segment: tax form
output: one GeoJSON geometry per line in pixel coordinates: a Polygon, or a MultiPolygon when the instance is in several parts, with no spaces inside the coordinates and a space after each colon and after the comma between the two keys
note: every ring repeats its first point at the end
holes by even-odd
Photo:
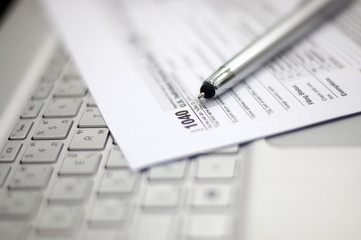
{"type": "Polygon", "coordinates": [[[198,100],[199,88],[204,80],[221,65],[299,4],[299,0],[226,0],[145,0],[125,1],[119,0],[99,1],[95,0],[63,1],[41,0],[58,28],[73,56],[112,133],[130,164],[135,170],[168,161],[184,158],[212,150],[303,127],[361,111],[361,1],[356,1],[344,11],[294,46],[286,50],[246,80],[214,100],[198,100]]]}

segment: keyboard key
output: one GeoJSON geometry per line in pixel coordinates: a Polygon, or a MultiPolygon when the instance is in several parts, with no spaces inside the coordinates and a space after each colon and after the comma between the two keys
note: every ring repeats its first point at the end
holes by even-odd
{"type": "Polygon", "coordinates": [[[98,108],[94,107],[92,108],[86,108],[81,118],[78,126],[81,128],[87,127],[91,127],[106,128],[107,126],[98,108]]]}
{"type": "Polygon", "coordinates": [[[113,145],[110,152],[106,165],[106,168],[128,168],[128,164],[125,158],[125,157],[118,146],[113,145]]]}
{"type": "Polygon", "coordinates": [[[103,195],[114,194],[118,194],[122,195],[126,194],[130,194],[135,191],[137,176],[136,174],[126,170],[121,170],[117,171],[109,171],[104,174],[98,193],[103,195]]]}
{"type": "Polygon", "coordinates": [[[32,218],[37,212],[41,203],[41,196],[42,195],[28,192],[24,192],[8,191],[3,197],[0,203],[0,219],[9,220],[27,220],[32,218]]]}
{"type": "Polygon", "coordinates": [[[236,145],[229,147],[220,149],[214,152],[211,153],[213,154],[237,154],[239,151],[239,146],[237,145],[236,145]]]}
{"type": "Polygon", "coordinates": [[[93,183],[86,179],[74,178],[58,178],[54,186],[51,194],[49,198],[49,203],[54,204],[76,204],[81,203],[88,199],[91,189],[93,183]]]}
{"type": "Polygon", "coordinates": [[[64,81],[60,81],[60,82],[54,91],[54,97],[80,97],[84,96],[87,92],[87,88],[83,82],[81,81],[72,81],[62,80],[64,81]]]}
{"type": "Polygon", "coordinates": [[[75,62],[71,62],[67,65],[66,69],[65,69],[63,74],[64,78],[68,79],[69,78],[80,78],[81,76],[77,68],[74,63],[75,62]]]}
{"type": "Polygon", "coordinates": [[[88,102],[87,106],[90,107],[97,107],[96,101],[95,101],[94,97],[90,96],[88,102]]]}
{"type": "Polygon", "coordinates": [[[235,175],[236,157],[224,155],[214,156],[215,155],[210,155],[208,156],[202,156],[197,159],[197,167],[196,178],[201,179],[230,179],[234,178],[235,175]]]}
{"type": "Polygon", "coordinates": [[[26,138],[33,124],[33,121],[29,120],[19,120],[11,134],[9,138],[11,140],[22,140],[26,138]]]}
{"type": "Polygon", "coordinates": [[[111,134],[112,143],[115,145],[119,145],[118,144],[114,136],[111,134]]]}
{"type": "Polygon", "coordinates": [[[99,199],[96,203],[93,210],[90,220],[89,219],[91,227],[119,227],[119,225],[126,221],[126,207],[125,202],[119,199],[99,199]]]}
{"type": "Polygon", "coordinates": [[[0,223],[0,227],[1,239],[8,240],[23,240],[28,239],[29,233],[31,229],[30,224],[27,223],[14,221],[10,222],[1,221],[0,223]]]}
{"type": "Polygon", "coordinates": [[[82,103],[82,99],[53,99],[50,103],[45,112],[44,115],[45,118],[68,117],[75,117],[77,114],[80,108],[82,103]]]}
{"type": "Polygon", "coordinates": [[[50,178],[53,171],[53,167],[49,166],[45,166],[33,165],[31,166],[20,166],[17,170],[10,184],[10,189],[41,189],[45,188],[48,184],[50,178]]]}
{"type": "Polygon", "coordinates": [[[224,239],[229,233],[231,222],[229,222],[227,217],[223,215],[214,215],[207,214],[203,215],[195,215],[191,216],[189,220],[185,222],[184,226],[186,227],[185,231],[186,239],[224,239]]]}
{"type": "Polygon", "coordinates": [[[54,54],[54,58],[63,58],[63,60],[68,61],[70,57],[69,58],[69,54],[64,47],[59,45],[60,46],[57,46],[55,50],[53,56],[54,54]]]}
{"type": "Polygon", "coordinates": [[[25,109],[22,115],[21,116],[22,119],[31,119],[36,118],[39,114],[44,104],[44,102],[43,101],[35,100],[31,100],[25,109]]]}
{"type": "MultiPolygon", "coordinates": [[[[50,79],[47,79],[48,81],[52,81],[50,78],[53,77],[57,77],[57,75],[58,73],[60,77],[60,75],[63,70],[65,65],[68,60],[67,58],[63,57],[56,57],[51,60],[47,70],[46,75],[43,76],[45,77],[43,78],[47,77],[50,79]]],[[[57,78],[56,78],[55,81],[59,79],[57,78]]],[[[45,81],[47,80],[45,79],[42,80],[45,81]]]]}
{"type": "Polygon", "coordinates": [[[76,131],[69,146],[69,150],[100,150],[104,149],[108,136],[109,130],[104,128],[96,128],[92,129],[80,129],[76,131]]]}
{"type": "Polygon", "coordinates": [[[186,160],[182,160],[182,161],[173,162],[168,164],[165,164],[160,166],[154,167],[150,169],[149,179],[152,180],[179,180],[183,179],[185,175],[186,165],[186,160]]]}
{"type": "Polygon", "coordinates": [[[83,82],[82,76],[78,75],[72,75],[74,76],[70,75],[64,75],[62,80],[63,82],[67,82],[74,81],[83,82]]]}
{"type": "Polygon", "coordinates": [[[175,232],[170,230],[172,230],[172,226],[174,222],[173,216],[171,214],[153,215],[155,214],[149,215],[145,215],[145,214],[141,216],[140,217],[139,222],[137,222],[136,235],[136,240],[151,240],[149,239],[163,240],[176,239],[171,236],[175,236],[175,232]]]}
{"type": "Polygon", "coordinates": [[[54,236],[70,236],[74,234],[75,230],[79,229],[83,214],[82,211],[76,208],[64,206],[50,206],[45,210],[44,214],[41,219],[38,226],[36,228],[39,235],[54,236]]]}
{"type": "Polygon", "coordinates": [[[68,119],[49,119],[45,120],[42,120],[37,128],[34,133],[33,138],[35,140],[49,140],[64,139],[67,137],[73,123],[73,121],[68,119]]]}
{"type": "Polygon", "coordinates": [[[96,173],[98,169],[102,155],[99,153],[94,153],[79,152],[75,153],[68,153],[65,157],[63,163],[59,172],[60,175],[92,175],[96,173]]]}
{"type": "Polygon", "coordinates": [[[28,146],[21,160],[22,163],[49,163],[56,162],[63,146],[64,145],[60,142],[44,142],[40,141],[38,142],[31,142],[28,146]]]}
{"type": "Polygon", "coordinates": [[[18,142],[11,142],[11,141],[6,143],[0,154],[0,163],[13,162],[16,158],[22,146],[22,144],[18,142]]]}
{"type": "Polygon", "coordinates": [[[178,186],[169,184],[159,184],[155,185],[148,185],[147,187],[143,205],[144,208],[151,208],[176,207],[178,204],[180,196],[180,191],[178,186]]]}
{"type": "Polygon", "coordinates": [[[62,70],[63,67],[61,66],[58,67],[54,66],[50,66],[43,75],[42,77],[42,81],[47,83],[51,83],[56,81],[60,77],[62,70]]]}
{"type": "Polygon", "coordinates": [[[0,171],[0,189],[4,184],[11,169],[11,167],[9,166],[1,166],[0,171]]]}
{"type": "Polygon", "coordinates": [[[85,231],[81,239],[82,240],[125,240],[132,239],[128,236],[131,235],[128,233],[119,231],[117,228],[111,229],[104,229],[94,228],[92,229],[88,228],[87,231],[85,231]]]}
{"type": "Polygon", "coordinates": [[[69,61],[69,57],[68,54],[63,51],[64,52],[59,54],[57,53],[50,62],[49,67],[63,69],[68,61],[69,61]]]}
{"type": "Polygon", "coordinates": [[[214,185],[196,185],[193,191],[193,195],[192,204],[193,207],[226,207],[230,206],[231,202],[231,196],[232,190],[231,186],[227,185],[218,185],[212,184],[214,185]]]}
{"type": "Polygon", "coordinates": [[[53,83],[43,82],[41,82],[38,87],[34,93],[32,98],[35,99],[44,99],[48,97],[54,85],[53,83]]]}

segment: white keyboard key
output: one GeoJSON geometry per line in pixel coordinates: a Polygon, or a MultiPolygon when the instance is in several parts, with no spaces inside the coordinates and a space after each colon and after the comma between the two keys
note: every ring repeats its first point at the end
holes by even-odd
{"type": "Polygon", "coordinates": [[[78,76],[72,75],[74,76],[67,75],[69,76],[63,76],[63,77],[62,81],[66,83],[67,82],[73,82],[71,81],[78,82],[82,82],[83,80],[81,76],[77,75],[78,76]]]}
{"type": "Polygon", "coordinates": [[[35,131],[33,137],[34,140],[47,140],[64,139],[67,137],[73,123],[73,121],[68,119],[45,119],[40,122],[39,125],[35,131]]]}
{"type": "Polygon", "coordinates": [[[46,187],[53,171],[53,167],[49,166],[33,165],[29,166],[20,166],[17,170],[10,184],[10,189],[42,189],[46,187]]]}
{"type": "Polygon", "coordinates": [[[53,68],[64,69],[66,63],[68,62],[69,58],[68,54],[57,54],[50,62],[49,67],[53,68]]]}
{"type": "Polygon", "coordinates": [[[237,154],[239,150],[239,146],[237,145],[236,145],[229,147],[220,149],[214,152],[211,153],[213,154],[237,154]]]}
{"type": "Polygon", "coordinates": [[[62,67],[60,66],[50,66],[52,67],[48,67],[42,77],[42,82],[49,83],[55,82],[60,76],[62,71],[62,67]]]}
{"type": "Polygon", "coordinates": [[[227,185],[218,185],[212,184],[214,185],[196,185],[194,188],[193,194],[192,205],[194,207],[226,207],[230,206],[231,202],[231,196],[232,190],[231,186],[227,185]]]}
{"type": "Polygon", "coordinates": [[[183,161],[179,161],[151,168],[150,170],[149,179],[152,180],[180,180],[184,178],[185,176],[186,164],[186,160],[181,160],[183,161]]]}
{"type": "Polygon", "coordinates": [[[29,223],[11,221],[13,222],[0,222],[0,227],[1,239],[4,240],[24,240],[28,239],[29,233],[31,229],[29,223]]]}
{"type": "Polygon", "coordinates": [[[67,66],[65,70],[64,71],[63,76],[64,74],[64,78],[68,79],[69,78],[80,78],[80,76],[79,72],[77,68],[73,62],[70,62],[67,66]]]}
{"type": "Polygon", "coordinates": [[[81,118],[78,126],[81,128],[86,127],[91,127],[106,128],[107,126],[98,108],[97,107],[93,107],[91,108],[86,108],[81,118]]]}
{"type": "Polygon", "coordinates": [[[97,105],[95,100],[92,96],[88,98],[90,99],[89,100],[87,106],[90,107],[97,107],[97,105]]]}
{"type": "Polygon", "coordinates": [[[117,141],[116,140],[112,134],[111,133],[112,142],[114,145],[118,145],[117,141]]]}
{"type": "Polygon", "coordinates": [[[106,168],[128,168],[128,164],[125,158],[125,157],[118,146],[113,145],[110,152],[106,165],[106,168]]]}
{"type": "Polygon", "coordinates": [[[126,207],[125,202],[119,199],[99,199],[96,203],[93,210],[90,220],[89,220],[92,227],[117,227],[125,221],[126,221],[126,207]]]}
{"type": "Polygon", "coordinates": [[[54,97],[79,97],[84,96],[87,92],[87,88],[83,82],[81,81],[74,81],[68,80],[70,81],[64,80],[62,81],[60,81],[60,82],[54,91],[54,97]]]}
{"type": "Polygon", "coordinates": [[[21,140],[26,138],[33,124],[33,121],[29,120],[19,120],[11,134],[9,138],[11,140],[21,140]]]}
{"type": "Polygon", "coordinates": [[[73,82],[71,81],[76,82],[81,82],[83,81],[81,76],[80,75],[76,75],[70,76],[72,75],[66,75],[65,77],[64,75],[62,81],[65,82],[73,82]]]}
{"type": "Polygon", "coordinates": [[[103,195],[114,194],[121,194],[119,195],[129,194],[135,191],[137,176],[136,174],[126,170],[120,170],[118,171],[109,171],[104,174],[98,193],[103,195]]]}
{"type": "Polygon", "coordinates": [[[136,225],[136,240],[166,240],[173,239],[174,234],[175,235],[174,231],[171,231],[174,220],[172,215],[168,214],[156,215],[152,214],[148,215],[143,214],[140,218],[136,225]]]}
{"type": "Polygon", "coordinates": [[[211,155],[207,156],[202,156],[197,159],[197,168],[196,177],[199,179],[230,179],[234,178],[235,174],[236,161],[236,157],[232,156],[223,155],[219,155],[213,156],[214,155],[211,155]]]}
{"type": "Polygon", "coordinates": [[[8,191],[3,197],[0,203],[0,219],[11,220],[27,220],[32,218],[37,212],[41,203],[41,195],[27,192],[8,191]]]}
{"type": "Polygon", "coordinates": [[[21,116],[22,119],[31,119],[36,118],[39,114],[41,110],[44,103],[42,102],[44,101],[35,100],[31,100],[25,109],[22,115],[21,116]]]}
{"type": "Polygon", "coordinates": [[[11,142],[11,141],[6,143],[0,154],[0,163],[13,162],[16,158],[22,146],[22,144],[18,142],[11,142]]]}
{"type": "Polygon", "coordinates": [[[69,59],[69,55],[64,47],[60,45],[58,45],[54,51],[54,58],[58,58],[69,59]]]}
{"type": "Polygon", "coordinates": [[[69,146],[69,150],[100,150],[104,149],[108,136],[109,130],[105,128],[96,128],[92,129],[81,129],[77,130],[74,134],[71,142],[69,146]]]}
{"type": "Polygon", "coordinates": [[[86,179],[74,178],[58,178],[56,181],[51,194],[49,198],[49,203],[54,204],[60,203],[61,204],[74,204],[81,203],[88,199],[92,186],[92,182],[86,179]]]}
{"type": "Polygon", "coordinates": [[[53,83],[43,82],[41,83],[40,83],[38,87],[34,93],[32,98],[35,99],[43,99],[47,98],[51,91],[54,85],[53,83]]]}
{"type": "MultiPolygon", "coordinates": [[[[103,229],[96,228],[90,229],[90,228],[85,231],[81,239],[82,240],[126,240],[130,239],[129,236],[129,234],[125,232],[118,232],[120,231],[116,228],[112,229],[106,229],[106,227],[103,229]]],[[[69,239],[65,239],[63,240],[67,240],[69,239]]]]}
{"type": "Polygon", "coordinates": [[[102,155],[99,153],[73,152],[75,153],[68,153],[65,157],[63,163],[59,172],[60,175],[92,175],[96,173],[98,169],[102,155]]]}
{"type": "Polygon", "coordinates": [[[228,217],[223,215],[215,215],[205,214],[203,215],[195,215],[191,216],[189,220],[185,222],[184,226],[186,227],[185,231],[186,239],[224,239],[228,235],[230,235],[229,231],[230,231],[231,222],[229,222],[228,217]]]}
{"type": "Polygon", "coordinates": [[[62,206],[52,206],[45,209],[44,213],[37,227],[37,231],[39,235],[56,236],[71,236],[80,226],[80,224],[82,217],[83,212],[76,208],[62,206]]]}
{"type": "Polygon", "coordinates": [[[2,166],[0,169],[0,189],[4,184],[11,169],[11,167],[9,166],[2,166]]]}
{"type": "Polygon", "coordinates": [[[146,190],[145,199],[144,197],[143,207],[148,208],[172,207],[176,207],[178,204],[180,196],[180,191],[178,186],[169,184],[159,184],[155,185],[148,185],[146,190]]]}
{"type": "Polygon", "coordinates": [[[39,141],[37,142],[31,142],[28,146],[21,160],[22,163],[47,163],[56,162],[63,146],[64,145],[60,142],[45,142],[39,141]]]}
{"type": "Polygon", "coordinates": [[[80,108],[82,103],[82,99],[53,99],[48,106],[44,114],[45,119],[46,118],[65,117],[75,117],[77,114],[80,108]]]}

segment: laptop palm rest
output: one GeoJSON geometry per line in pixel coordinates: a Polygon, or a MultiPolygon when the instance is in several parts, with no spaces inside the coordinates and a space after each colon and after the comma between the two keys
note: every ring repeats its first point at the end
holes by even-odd
{"type": "Polygon", "coordinates": [[[361,239],[360,223],[361,215],[361,194],[359,190],[361,183],[361,132],[360,127],[361,115],[354,115],[349,117],[293,132],[254,142],[247,146],[245,150],[245,188],[242,194],[244,198],[243,219],[240,232],[243,239],[251,240],[258,239],[292,240],[303,239],[361,239]]]}

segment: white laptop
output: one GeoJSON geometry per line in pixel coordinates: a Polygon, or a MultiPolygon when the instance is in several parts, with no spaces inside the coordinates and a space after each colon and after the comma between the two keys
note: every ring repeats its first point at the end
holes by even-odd
{"type": "Polygon", "coordinates": [[[294,239],[361,239],[361,144],[360,115],[355,115],[293,132],[233,147],[136,172],[130,170],[110,132],[95,102],[72,61],[71,56],[65,49],[37,5],[32,1],[18,0],[3,19],[0,32],[0,240],[23,239],[134,239],[138,240],[207,239],[285,240],[294,239]]]}

